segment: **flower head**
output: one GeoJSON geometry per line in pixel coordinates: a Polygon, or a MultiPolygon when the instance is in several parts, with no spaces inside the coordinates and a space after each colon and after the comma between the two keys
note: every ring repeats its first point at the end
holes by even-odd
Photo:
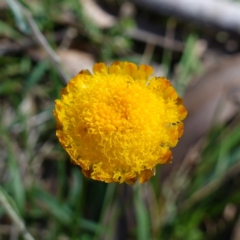
{"type": "Polygon", "coordinates": [[[119,61],[114,63],[109,67],[102,63],[98,63],[93,66],[93,75],[87,70],[82,71],[71,80],[61,93],[61,100],[56,100],[54,113],[57,123],[57,136],[64,149],[68,152],[73,162],[81,167],[84,175],[96,180],[108,182],[121,182],[133,183],[138,179],[142,183],[148,180],[154,173],[155,165],[171,162],[171,153],[170,149],[176,145],[183,132],[183,125],[182,121],[188,113],[182,104],[182,100],[178,95],[167,79],[162,77],[148,77],[153,73],[153,69],[149,66],[145,65],[138,66],[133,63],[119,61]]]}

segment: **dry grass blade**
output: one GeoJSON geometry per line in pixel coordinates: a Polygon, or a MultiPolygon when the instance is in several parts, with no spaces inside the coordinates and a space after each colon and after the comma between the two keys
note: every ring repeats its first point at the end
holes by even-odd
{"type": "Polygon", "coordinates": [[[62,79],[64,84],[66,84],[68,81],[70,77],[68,76],[61,63],[60,59],[56,53],[53,50],[43,35],[40,31],[37,25],[32,17],[31,13],[20,3],[16,1],[14,2],[19,6],[19,10],[20,8],[24,17],[25,16],[26,19],[29,25],[33,35],[40,46],[42,46],[48,54],[48,55],[51,60],[53,64],[57,70],[62,79]]]}
{"type": "Polygon", "coordinates": [[[213,192],[226,181],[240,173],[240,162],[236,164],[228,169],[226,173],[220,178],[214,180],[209,183],[200,189],[195,193],[187,200],[180,205],[179,207],[180,211],[184,211],[190,208],[195,204],[199,202],[213,192]]]}
{"type": "Polygon", "coordinates": [[[9,202],[5,194],[4,193],[2,188],[0,186],[0,201],[2,205],[5,209],[8,214],[12,220],[17,226],[22,234],[24,239],[27,240],[34,240],[34,239],[31,234],[30,234],[25,226],[23,221],[18,215],[9,202]]]}

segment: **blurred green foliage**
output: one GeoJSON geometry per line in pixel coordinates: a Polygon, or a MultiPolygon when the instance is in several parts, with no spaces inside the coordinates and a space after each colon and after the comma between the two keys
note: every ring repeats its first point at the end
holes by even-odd
{"type": "MultiPolygon", "coordinates": [[[[160,182],[161,169],[157,168],[157,175],[144,185],[131,186],[112,184],[107,184],[87,179],[82,175],[79,168],[71,164],[69,158],[59,144],[55,135],[55,124],[52,114],[55,99],[59,97],[60,91],[64,85],[53,65],[45,58],[34,59],[27,48],[20,49],[1,49],[0,62],[0,113],[0,178],[1,188],[11,204],[24,220],[27,227],[36,239],[69,239],[73,240],[108,239],[154,239],[183,240],[229,239],[238,218],[237,213],[229,220],[223,217],[227,206],[235,207],[238,213],[240,199],[238,170],[240,166],[240,131],[239,118],[233,119],[231,123],[221,126],[215,126],[206,138],[196,168],[181,175],[176,173],[173,178],[160,182]],[[176,188],[179,194],[175,195],[176,188]]],[[[45,0],[32,3],[20,1],[31,13],[38,26],[44,35],[69,27],[57,21],[60,15],[69,12],[73,14],[78,32],[78,41],[92,50],[99,60],[113,61],[115,59],[133,60],[140,63],[139,54],[133,54],[133,42],[123,34],[135,24],[133,19],[120,19],[115,26],[107,30],[99,29],[84,13],[79,1],[54,0],[50,1],[45,0]]],[[[25,39],[32,39],[31,31],[22,11],[14,0],[7,0],[8,6],[4,11],[3,18],[0,22],[0,35],[8,42],[20,42],[25,39]]],[[[192,32],[185,38],[186,46],[177,65],[178,71],[174,78],[177,89],[182,94],[194,74],[201,71],[201,64],[193,50],[198,38],[198,32],[192,32]]],[[[0,239],[9,239],[11,224],[3,207],[0,205],[0,239]],[[9,231],[3,231],[4,227],[9,231]]],[[[167,74],[171,74],[172,51],[164,49],[163,62],[167,74]]],[[[48,40],[55,49],[59,44],[51,36],[48,40]]]]}

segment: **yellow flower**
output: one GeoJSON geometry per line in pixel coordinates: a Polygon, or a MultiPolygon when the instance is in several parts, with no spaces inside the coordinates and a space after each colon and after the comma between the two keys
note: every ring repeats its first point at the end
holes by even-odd
{"type": "Polygon", "coordinates": [[[116,61],[109,67],[102,63],[98,63],[93,66],[93,75],[87,70],[82,71],[71,80],[61,93],[61,100],[56,100],[54,113],[57,123],[57,136],[62,146],[69,154],[73,162],[81,167],[84,175],[93,179],[106,182],[126,182],[132,185],[138,178],[141,184],[148,180],[154,173],[155,165],[171,162],[171,153],[170,149],[176,145],[183,132],[183,124],[181,121],[186,117],[187,112],[176,92],[167,79],[162,77],[153,77],[149,80],[149,76],[153,73],[153,69],[149,66],[143,65],[138,66],[133,63],[116,61]]]}

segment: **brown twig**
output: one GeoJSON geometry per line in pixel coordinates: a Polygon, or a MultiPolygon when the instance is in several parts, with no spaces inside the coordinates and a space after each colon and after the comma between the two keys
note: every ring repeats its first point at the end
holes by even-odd
{"type": "Polygon", "coordinates": [[[220,28],[240,33],[240,3],[231,1],[207,0],[197,0],[193,1],[189,0],[147,0],[130,0],[133,2],[144,7],[161,14],[166,14],[172,16],[179,16],[199,23],[216,26],[220,28]]]}
{"type": "Polygon", "coordinates": [[[132,29],[127,32],[126,33],[127,36],[140,41],[146,42],[147,39],[148,44],[150,44],[166,48],[168,48],[174,51],[182,52],[184,49],[184,43],[181,42],[173,39],[172,38],[170,39],[167,37],[163,37],[153,33],[147,32],[147,31],[136,28],[134,29],[132,29]]]}

